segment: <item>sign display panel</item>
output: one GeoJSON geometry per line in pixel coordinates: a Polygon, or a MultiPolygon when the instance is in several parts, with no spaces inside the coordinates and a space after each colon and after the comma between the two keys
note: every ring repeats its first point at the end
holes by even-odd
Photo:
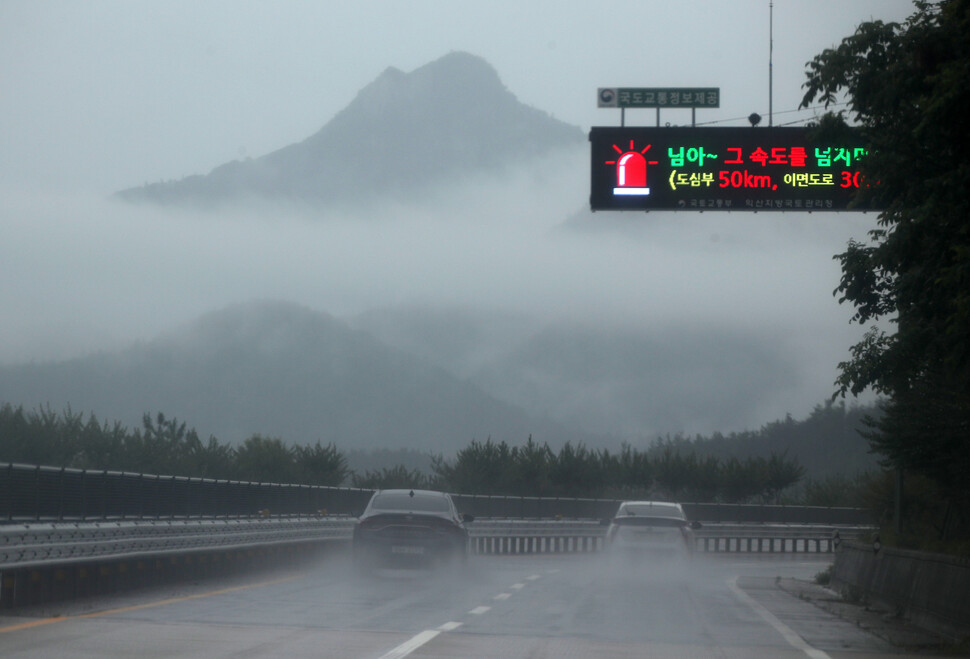
{"type": "Polygon", "coordinates": [[[591,145],[591,183],[590,204],[592,210],[809,211],[873,210],[849,206],[859,188],[867,185],[859,170],[859,163],[867,153],[859,140],[827,144],[810,142],[808,129],[803,127],[700,127],[592,127],[589,138],[591,145]]]}
{"type": "Polygon", "coordinates": [[[715,108],[720,107],[720,88],[598,88],[597,93],[597,103],[600,108],[715,108]]]}

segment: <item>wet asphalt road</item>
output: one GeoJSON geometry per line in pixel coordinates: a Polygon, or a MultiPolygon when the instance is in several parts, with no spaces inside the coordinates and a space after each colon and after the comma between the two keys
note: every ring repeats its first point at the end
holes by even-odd
{"type": "Polygon", "coordinates": [[[775,577],[810,579],[830,562],[826,556],[699,556],[692,564],[612,562],[599,555],[547,555],[543,556],[472,556],[465,568],[440,571],[383,569],[367,575],[354,574],[347,556],[333,556],[313,566],[146,591],[134,595],[65,605],[24,615],[0,617],[0,658],[228,657],[449,658],[629,657],[854,658],[893,656],[897,651],[885,642],[777,588],[775,577]]]}

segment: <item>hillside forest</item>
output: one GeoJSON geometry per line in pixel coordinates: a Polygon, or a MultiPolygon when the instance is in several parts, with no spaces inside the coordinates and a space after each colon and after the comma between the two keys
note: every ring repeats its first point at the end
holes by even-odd
{"type": "Polygon", "coordinates": [[[759,503],[797,503],[809,505],[861,505],[862,482],[876,463],[866,459],[864,439],[857,432],[866,416],[876,409],[830,404],[819,406],[802,422],[788,417],[755,431],[703,437],[667,436],[639,448],[626,443],[612,450],[567,442],[556,447],[528,436],[521,445],[475,438],[452,456],[426,454],[411,450],[345,451],[332,444],[299,445],[256,433],[235,446],[210,436],[205,442],[187,423],[161,414],[144,414],[141,428],[130,428],[73,411],[27,410],[7,404],[0,406],[0,462],[250,481],[363,487],[419,487],[473,494],[615,498],[656,498],[702,502],[759,503]],[[842,450],[829,438],[833,436],[843,442],[842,450]],[[805,465],[800,456],[812,456],[805,465]]]}

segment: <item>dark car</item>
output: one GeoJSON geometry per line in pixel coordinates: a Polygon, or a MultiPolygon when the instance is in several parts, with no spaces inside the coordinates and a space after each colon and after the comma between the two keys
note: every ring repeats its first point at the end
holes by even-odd
{"type": "Polygon", "coordinates": [[[378,566],[419,566],[466,560],[468,548],[468,533],[463,522],[472,521],[472,516],[459,514],[450,494],[426,490],[390,489],[375,492],[354,528],[353,549],[355,563],[362,568],[378,566]]]}

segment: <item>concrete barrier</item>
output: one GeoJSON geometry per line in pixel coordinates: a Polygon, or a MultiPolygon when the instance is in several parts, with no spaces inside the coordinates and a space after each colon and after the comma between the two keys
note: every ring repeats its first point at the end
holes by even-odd
{"type": "Polygon", "coordinates": [[[970,559],[923,552],[910,551],[848,541],[840,544],[833,567],[832,586],[843,593],[846,598],[876,604],[908,619],[920,626],[948,637],[955,642],[970,641],[970,559]]]}

